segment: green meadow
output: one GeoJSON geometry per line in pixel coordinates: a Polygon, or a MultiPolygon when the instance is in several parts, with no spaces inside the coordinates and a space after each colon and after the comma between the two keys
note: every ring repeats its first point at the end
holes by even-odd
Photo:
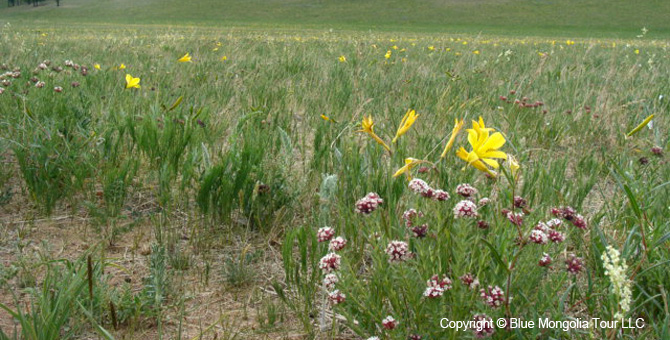
{"type": "Polygon", "coordinates": [[[668,111],[670,107],[668,3],[661,1],[377,1],[102,1],[64,0],[58,8],[51,2],[0,8],[0,339],[670,339],[670,259],[668,111]],[[479,322],[458,330],[444,320],[479,322]],[[559,327],[536,327],[540,318],[560,322],[559,327]],[[535,321],[535,327],[518,328],[518,320],[535,321]]]}

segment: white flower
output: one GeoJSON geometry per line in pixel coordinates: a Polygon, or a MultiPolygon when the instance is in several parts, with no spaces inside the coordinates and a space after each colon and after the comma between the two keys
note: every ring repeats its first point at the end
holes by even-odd
{"type": "Polygon", "coordinates": [[[609,277],[611,285],[610,290],[619,301],[619,310],[614,317],[615,319],[622,318],[630,311],[630,305],[632,298],[631,281],[626,274],[627,265],[624,259],[621,259],[619,251],[609,245],[601,257],[605,271],[605,275],[609,277]]]}

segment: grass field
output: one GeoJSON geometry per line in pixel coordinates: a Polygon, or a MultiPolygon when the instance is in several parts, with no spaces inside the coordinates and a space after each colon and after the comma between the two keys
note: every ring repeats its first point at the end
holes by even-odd
{"type": "Polygon", "coordinates": [[[500,2],[391,2],[381,15],[364,22],[381,2],[361,1],[338,7],[333,2],[271,1],[263,4],[272,17],[262,24],[257,2],[227,2],[227,11],[217,14],[205,0],[186,10],[186,3],[164,4],[141,16],[128,13],[125,1],[63,1],[63,7],[1,9],[0,57],[0,339],[444,339],[669,339],[670,250],[668,136],[669,54],[660,2],[647,1],[628,11],[626,1],[598,7],[603,18],[621,17],[622,26],[604,19],[585,22],[596,2],[519,2],[512,10],[500,2]],[[478,331],[441,328],[443,320],[600,320],[619,323],[610,328],[590,326],[581,329],[484,327],[478,331]],[[542,12],[543,6],[566,9],[566,17],[539,15],[510,30],[521,12],[542,12]],[[453,22],[443,27],[437,8],[448,8],[453,22]],[[486,21],[494,35],[480,33],[486,21]]]}

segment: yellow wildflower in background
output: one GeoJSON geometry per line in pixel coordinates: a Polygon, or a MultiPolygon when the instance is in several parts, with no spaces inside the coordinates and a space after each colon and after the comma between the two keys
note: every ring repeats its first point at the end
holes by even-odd
{"type": "Polygon", "coordinates": [[[140,78],[135,78],[131,76],[133,75],[127,74],[126,75],[126,89],[133,88],[140,88],[140,78]]]}
{"type": "Polygon", "coordinates": [[[122,70],[126,68],[125,64],[122,63],[118,68],[120,70],[122,70]]]}
{"type": "Polygon", "coordinates": [[[380,137],[376,135],[373,129],[374,128],[374,124],[373,120],[371,116],[367,116],[369,117],[364,117],[362,121],[362,129],[357,131],[358,132],[362,132],[367,133],[371,137],[379,144],[383,146],[386,150],[390,152],[390,148],[380,137]]]}
{"type": "Polygon", "coordinates": [[[390,59],[391,55],[391,50],[388,50],[385,55],[385,57],[384,55],[385,59],[390,59]]]}
{"type": "Polygon", "coordinates": [[[411,179],[411,176],[410,172],[412,168],[413,168],[417,165],[423,163],[427,163],[427,161],[415,159],[416,158],[406,158],[404,161],[405,165],[396,171],[393,175],[394,178],[399,176],[405,173],[407,174],[408,179],[411,179]]]}
{"type": "Polygon", "coordinates": [[[449,139],[441,156],[441,158],[444,158],[452,147],[455,140],[457,136],[460,132],[464,123],[464,119],[459,121],[456,117],[453,130],[449,139]]]}
{"type": "Polygon", "coordinates": [[[186,53],[185,55],[178,59],[178,62],[192,62],[192,58],[189,53],[186,53]]]}
{"type": "Polygon", "coordinates": [[[225,55],[220,58],[221,61],[225,61],[228,60],[227,55],[226,57],[225,55]]]}
{"type": "Polygon", "coordinates": [[[339,62],[346,62],[346,57],[343,55],[342,55],[338,58],[339,62]]]}
{"type": "Polygon", "coordinates": [[[419,116],[418,114],[417,116],[415,110],[409,109],[406,113],[402,120],[394,138],[393,137],[392,143],[395,143],[399,137],[400,137],[406,133],[414,123],[419,116]]]}
{"type": "Polygon", "coordinates": [[[101,68],[100,64],[96,63],[95,62],[94,67],[95,69],[100,70],[101,70],[101,68]]]}

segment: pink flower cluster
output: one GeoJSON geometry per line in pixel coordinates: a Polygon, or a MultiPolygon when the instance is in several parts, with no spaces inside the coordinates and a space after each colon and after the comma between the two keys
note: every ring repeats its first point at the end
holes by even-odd
{"type": "Polygon", "coordinates": [[[398,326],[399,322],[389,315],[384,319],[382,321],[382,325],[384,329],[388,330],[392,330],[396,328],[398,326]]]}
{"type": "Polygon", "coordinates": [[[383,203],[383,201],[377,193],[371,192],[367,194],[367,195],[356,202],[355,211],[362,214],[369,214],[376,210],[379,205],[383,203]]]}
{"type": "Polygon", "coordinates": [[[458,202],[453,209],[453,211],[455,218],[475,218],[478,216],[477,209],[477,205],[469,200],[463,200],[458,202]]]}
{"type": "Polygon", "coordinates": [[[330,241],[329,248],[329,250],[333,251],[337,251],[341,250],[346,246],[347,242],[343,237],[339,236],[334,239],[330,241]]]}
{"type": "Polygon", "coordinates": [[[479,285],[479,280],[469,273],[465,274],[459,278],[462,284],[472,290],[472,289],[476,289],[479,285]]]}
{"type": "Polygon", "coordinates": [[[480,289],[480,295],[482,299],[488,305],[493,308],[498,308],[504,303],[505,299],[504,293],[500,287],[498,286],[493,287],[489,285],[487,289],[480,289]]]}
{"type": "Polygon", "coordinates": [[[414,220],[419,217],[423,217],[424,215],[423,213],[414,209],[409,209],[403,213],[402,217],[405,222],[405,226],[410,229],[414,237],[418,238],[422,238],[426,236],[428,231],[428,225],[426,224],[418,225],[414,225],[415,221],[414,220]]]}
{"type": "Polygon", "coordinates": [[[325,273],[330,273],[339,269],[341,265],[341,256],[335,253],[330,253],[321,258],[319,264],[319,268],[325,273]]]}
{"type": "Polygon", "coordinates": [[[437,298],[443,295],[445,291],[452,289],[452,281],[445,274],[441,280],[439,275],[433,275],[427,282],[427,287],[424,292],[424,296],[430,298],[437,298]]]}
{"type": "Polygon", "coordinates": [[[543,253],[543,254],[540,260],[539,261],[539,266],[545,267],[549,266],[552,262],[552,258],[547,253],[543,253]]]}
{"type": "Polygon", "coordinates": [[[319,242],[323,242],[330,241],[333,237],[335,233],[334,229],[330,227],[321,227],[317,232],[317,241],[319,242]]]}
{"type": "Polygon", "coordinates": [[[582,215],[578,214],[574,208],[567,206],[552,208],[551,213],[558,218],[562,218],[572,223],[576,227],[582,229],[587,229],[587,224],[586,220],[582,215]]]}
{"type": "Polygon", "coordinates": [[[328,296],[329,300],[333,305],[337,305],[344,302],[346,299],[346,295],[338,290],[333,290],[335,291],[330,292],[328,296]]]}
{"type": "Polygon", "coordinates": [[[408,187],[411,191],[424,197],[439,201],[445,201],[449,199],[450,195],[445,191],[439,189],[435,189],[431,187],[424,181],[420,179],[416,178],[409,181],[408,187]]]}
{"type": "Polygon", "coordinates": [[[456,189],[457,193],[462,196],[466,198],[470,198],[470,197],[478,194],[478,190],[469,184],[465,183],[461,184],[459,184],[456,189]]]}
{"type": "Polygon", "coordinates": [[[491,318],[485,314],[475,314],[473,317],[476,327],[471,328],[475,334],[476,338],[483,338],[492,336],[495,330],[492,318],[491,318]]]}
{"type": "Polygon", "coordinates": [[[566,264],[568,273],[575,275],[579,274],[583,269],[584,267],[583,259],[579,257],[578,257],[574,254],[570,254],[566,260],[566,264]]]}
{"type": "Polygon", "coordinates": [[[385,251],[389,258],[389,263],[398,263],[407,261],[411,257],[411,253],[409,251],[409,247],[406,242],[394,240],[389,243],[385,251]]]}

